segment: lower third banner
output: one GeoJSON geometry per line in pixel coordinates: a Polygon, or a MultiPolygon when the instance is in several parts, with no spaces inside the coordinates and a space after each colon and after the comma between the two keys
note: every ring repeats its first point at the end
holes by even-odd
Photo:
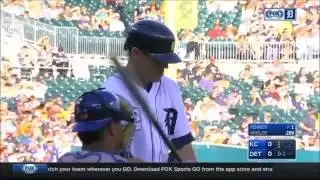
{"type": "Polygon", "coordinates": [[[317,177],[320,175],[319,168],[320,170],[320,165],[315,163],[239,163],[229,164],[225,163],[221,164],[213,163],[200,163],[162,164],[141,163],[135,164],[85,164],[81,163],[77,164],[62,163],[42,164],[37,163],[19,164],[15,163],[13,164],[1,164],[1,174],[17,176],[54,176],[87,177],[93,177],[99,175],[100,177],[107,176],[105,177],[117,176],[127,177],[158,176],[177,176],[181,177],[194,176],[241,176],[273,176],[282,177],[291,176],[307,178],[308,177],[317,177]]]}

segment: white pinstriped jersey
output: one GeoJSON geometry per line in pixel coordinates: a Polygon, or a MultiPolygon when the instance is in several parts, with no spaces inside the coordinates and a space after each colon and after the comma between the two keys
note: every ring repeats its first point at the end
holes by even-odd
{"type": "MultiPolygon", "coordinates": [[[[180,90],[177,84],[172,80],[167,77],[163,76],[159,82],[154,82],[149,92],[139,86],[137,86],[139,90],[142,94],[153,113],[155,114],[159,124],[167,136],[170,140],[182,137],[191,134],[191,130],[185,114],[183,102],[180,90]]],[[[108,78],[104,83],[102,87],[109,91],[121,96],[127,100],[134,107],[135,125],[136,126],[131,146],[131,154],[135,157],[139,158],[146,162],[168,162],[168,148],[155,128],[147,117],[146,114],[141,107],[135,100],[126,86],[120,75],[116,73],[108,78]]]]}
{"type": "Polygon", "coordinates": [[[63,155],[58,159],[58,163],[127,163],[127,160],[117,155],[103,152],[95,152],[83,151],[79,151],[77,152],[69,152],[63,155]]]}

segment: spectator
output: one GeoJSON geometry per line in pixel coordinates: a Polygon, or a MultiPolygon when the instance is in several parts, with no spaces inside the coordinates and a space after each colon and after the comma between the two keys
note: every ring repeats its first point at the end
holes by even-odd
{"type": "Polygon", "coordinates": [[[204,72],[202,77],[201,80],[200,79],[198,86],[199,84],[199,87],[207,91],[212,92],[213,90],[214,84],[213,79],[213,75],[212,73],[204,72]]]}
{"type": "Polygon", "coordinates": [[[178,85],[183,86],[187,85],[188,80],[187,82],[182,75],[182,71],[181,70],[177,70],[176,78],[177,76],[176,80],[178,84],[178,85]]]}
{"type": "Polygon", "coordinates": [[[286,95],[278,102],[278,106],[281,110],[282,108],[283,110],[289,112],[287,111],[293,110],[296,108],[294,107],[292,102],[289,96],[290,95],[286,95]]]}
{"type": "Polygon", "coordinates": [[[266,123],[272,123],[273,121],[272,116],[270,112],[265,112],[264,114],[263,121],[261,122],[266,123]]]}
{"type": "Polygon", "coordinates": [[[220,72],[218,66],[216,64],[216,58],[213,56],[209,58],[210,62],[206,67],[206,72],[210,72],[214,74],[213,75],[220,72]]]}
{"type": "Polygon", "coordinates": [[[193,62],[190,62],[186,63],[186,68],[182,70],[182,76],[185,81],[189,82],[193,82],[195,79],[195,77],[193,73],[193,69],[195,64],[193,62]]]}
{"type": "Polygon", "coordinates": [[[50,139],[45,140],[45,142],[43,146],[45,154],[44,158],[44,162],[56,162],[56,161],[58,158],[58,149],[53,143],[53,139],[49,138],[50,139]]]}
{"type": "Polygon", "coordinates": [[[319,16],[319,11],[318,7],[314,6],[315,7],[311,7],[308,9],[306,17],[307,17],[307,24],[315,25],[320,23],[319,16]]]}
{"type": "Polygon", "coordinates": [[[314,129],[316,128],[316,126],[317,116],[316,111],[312,110],[311,112],[310,110],[307,116],[299,125],[303,132],[303,139],[305,146],[306,147],[310,147],[308,146],[313,145],[315,140],[319,140],[319,130],[314,129]]]}
{"type": "Polygon", "coordinates": [[[140,20],[141,20],[145,19],[146,15],[146,11],[140,8],[137,8],[134,13],[134,23],[140,20]]]}
{"type": "Polygon", "coordinates": [[[69,60],[66,55],[64,51],[64,49],[61,44],[60,44],[58,48],[58,52],[56,53],[52,53],[52,57],[54,58],[52,65],[57,67],[57,71],[59,75],[63,77],[67,77],[68,76],[68,72],[72,70],[69,70],[69,60]]]}
{"type": "Polygon", "coordinates": [[[252,82],[253,73],[252,72],[252,67],[250,65],[246,65],[243,71],[241,71],[239,77],[241,81],[246,82],[251,84],[252,82]]]}
{"type": "Polygon", "coordinates": [[[81,8],[80,6],[80,10],[81,16],[89,16],[88,10],[86,6],[82,6],[81,8]]]}
{"type": "Polygon", "coordinates": [[[194,82],[199,82],[201,80],[203,72],[205,71],[202,67],[198,66],[194,66],[196,67],[193,67],[192,72],[194,75],[194,82]]]}
{"type": "Polygon", "coordinates": [[[2,161],[3,162],[10,162],[8,160],[9,152],[6,144],[4,143],[2,144],[1,142],[0,151],[0,158],[2,161]]]}
{"type": "Polygon", "coordinates": [[[192,103],[190,98],[188,98],[184,100],[184,106],[185,108],[186,116],[190,123],[192,120],[192,115],[191,115],[193,110],[192,103]]]}
{"type": "Polygon", "coordinates": [[[81,16],[82,18],[81,14],[81,10],[79,6],[75,6],[75,7],[71,9],[72,17],[71,21],[72,20],[78,21],[81,20],[81,16]]]}
{"type": "Polygon", "coordinates": [[[154,3],[153,2],[147,10],[146,13],[146,18],[162,22],[163,21],[162,16],[160,10],[159,6],[158,8],[157,5],[154,3]]]}
{"type": "Polygon", "coordinates": [[[223,29],[220,24],[220,20],[216,20],[215,25],[214,23],[214,27],[211,28],[208,32],[208,36],[213,39],[215,39],[219,37],[223,36],[223,29]]]}
{"type": "Polygon", "coordinates": [[[234,40],[236,36],[237,32],[237,28],[232,25],[234,24],[229,24],[226,26],[225,33],[225,37],[230,38],[228,39],[234,40]]]}
{"type": "Polygon", "coordinates": [[[307,83],[307,77],[305,76],[300,76],[300,78],[298,82],[295,87],[295,93],[298,94],[304,95],[306,96],[311,94],[312,86],[310,83],[307,83]]]}
{"type": "Polygon", "coordinates": [[[304,80],[305,78],[307,83],[311,83],[313,80],[313,78],[311,72],[307,72],[309,71],[304,67],[301,67],[297,75],[296,76],[294,81],[296,82],[294,83],[300,83],[302,79],[301,78],[301,77],[305,77],[304,80]]]}
{"type": "Polygon", "coordinates": [[[230,84],[230,82],[224,78],[224,77],[221,73],[217,73],[217,75],[216,73],[213,80],[216,85],[216,87],[221,89],[222,92],[223,90],[229,88],[230,84]]]}
{"type": "Polygon", "coordinates": [[[88,15],[86,14],[83,13],[85,12],[81,12],[81,15],[78,21],[78,28],[83,29],[88,29],[90,25],[89,26],[90,22],[90,19],[88,15]]]}
{"type": "Polygon", "coordinates": [[[205,133],[204,140],[202,141],[216,144],[223,144],[223,142],[224,142],[226,138],[224,134],[223,135],[223,131],[216,126],[207,126],[205,129],[205,133]]]}
{"type": "Polygon", "coordinates": [[[25,11],[23,17],[27,19],[31,17],[30,16],[29,11],[25,11]]]}
{"type": "Polygon", "coordinates": [[[253,122],[253,117],[252,115],[248,115],[246,116],[245,116],[240,124],[240,129],[237,133],[237,136],[239,136],[240,141],[239,143],[243,146],[247,144],[248,142],[248,128],[249,124],[253,122]]]}
{"type": "Polygon", "coordinates": [[[302,101],[302,97],[299,95],[295,95],[295,99],[293,103],[293,105],[294,105],[296,110],[302,110],[303,109],[301,101],[302,101]]]}
{"type": "Polygon", "coordinates": [[[203,102],[200,106],[200,111],[197,115],[196,119],[200,120],[204,120],[214,122],[212,121],[219,122],[221,120],[220,113],[220,109],[219,105],[218,105],[214,102],[208,98],[206,98],[208,97],[204,98],[203,102]]]}
{"type": "Polygon", "coordinates": [[[69,6],[65,6],[64,9],[64,10],[61,16],[60,16],[62,20],[70,21],[74,18],[72,17],[73,15],[71,9],[69,6]]]}
{"type": "Polygon", "coordinates": [[[52,56],[51,52],[46,48],[49,47],[44,44],[40,44],[40,52],[38,54],[39,59],[38,60],[36,65],[41,67],[40,68],[39,71],[40,75],[45,76],[49,76],[46,74],[50,73],[50,70],[47,68],[50,67],[52,64],[52,56]]]}
{"type": "Polygon", "coordinates": [[[94,16],[92,16],[90,21],[89,24],[89,28],[88,26],[89,30],[95,30],[99,29],[99,23],[96,17],[94,16]]]}
{"type": "Polygon", "coordinates": [[[253,88],[250,93],[251,97],[251,105],[263,105],[261,106],[265,105],[265,103],[263,99],[260,95],[256,88],[253,88]]]}
{"type": "Polygon", "coordinates": [[[103,22],[107,17],[107,9],[103,8],[101,8],[97,11],[96,11],[94,16],[95,16],[98,22],[103,22]]]}
{"type": "Polygon", "coordinates": [[[123,32],[125,29],[124,23],[120,20],[120,16],[119,14],[115,14],[114,17],[115,18],[111,20],[109,25],[110,27],[110,31],[113,32],[111,31],[123,32]]]}
{"type": "Polygon", "coordinates": [[[243,104],[243,100],[241,95],[240,95],[238,90],[236,89],[235,88],[229,96],[227,100],[228,107],[231,108],[229,107],[234,107],[239,104],[241,104],[239,105],[243,104]]]}
{"type": "Polygon", "coordinates": [[[246,36],[246,34],[241,34],[237,37],[236,38],[237,55],[237,59],[242,60],[247,60],[249,58],[248,49],[249,51],[249,46],[246,36]]]}
{"type": "Polygon", "coordinates": [[[55,3],[51,3],[49,4],[45,4],[43,5],[43,9],[42,13],[41,18],[50,19],[56,19],[60,16],[59,15],[63,13],[62,10],[57,8],[55,3]]]}
{"type": "Polygon", "coordinates": [[[13,1],[6,2],[8,3],[3,5],[5,6],[2,8],[1,9],[7,12],[9,12],[17,16],[19,16],[23,15],[26,9],[21,2],[22,1],[15,0],[11,0],[13,1]]]}
{"type": "Polygon", "coordinates": [[[99,25],[99,29],[105,31],[109,31],[110,27],[108,22],[105,20],[99,25]]]}

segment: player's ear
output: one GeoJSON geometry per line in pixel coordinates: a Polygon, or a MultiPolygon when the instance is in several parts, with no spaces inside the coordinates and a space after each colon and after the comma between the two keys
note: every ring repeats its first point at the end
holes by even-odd
{"type": "Polygon", "coordinates": [[[137,57],[140,57],[142,53],[141,52],[138,48],[134,47],[132,47],[131,50],[130,54],[131,52],[131,57],[133,57],[135,59],[140,59],[137,57]]]}
{"type": "Polygon", "coordinates": [[[113,122],[112,121],[108,127],[107,125],[107,130],[109,135],[112,136],[114,136],[116,134],[115,131],[115,123],[113,122]]]}

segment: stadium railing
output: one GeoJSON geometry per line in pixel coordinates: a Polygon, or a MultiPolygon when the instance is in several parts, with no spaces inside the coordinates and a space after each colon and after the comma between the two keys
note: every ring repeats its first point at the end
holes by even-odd
{"type": "MultiPolygon", "coordinates": [[[[8,12],[1,10],[1,27],[8,33],[14,34],[19,39],[35,43],[41,38],[47,36],[50,42],[53,47],[62,46],[67,54],[97,55],[109,58],[113,56],[125,56],[126,54],[123,50],[124,38],[109,38],[105,37],[83,36],[79,35],[79,30],[75,27],[54,26],[32,19],[27,19],[13,15],[8,12]]],[[[187,60],[189,59],[194,60],[207,59],[213,56],[218,60],[223,60],[262,61],[267,61],[277,59],[284,59],[288,61],[293,60],[305,60],[318,59],[320,56],[319,46],[315,46],[308,44],[303,45],[292,42],[267,42],[260,44],[238,44],[235,42],[184,42],[180,41],[176,50],[182,58],[187,60]]]]}

